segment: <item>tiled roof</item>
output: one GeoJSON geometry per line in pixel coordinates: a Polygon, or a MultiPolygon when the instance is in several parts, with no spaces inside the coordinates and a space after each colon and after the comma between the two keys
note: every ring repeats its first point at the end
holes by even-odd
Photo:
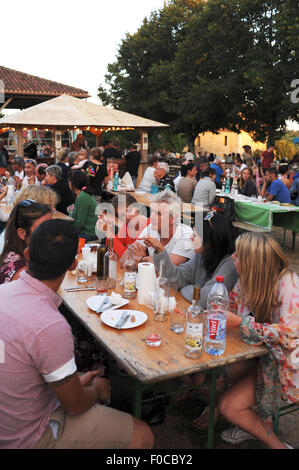
{"type": "Polygon", "coordinates": [[[64,93],[81,98],[86,98],[90,96],[87,91],[38,77],[1,66],[0,67],[0,91],[5,91],[5,94],[38,95],[57,96],[64,93]],[[5,90],[2,90],[2,86],[1,79],[4,84],[5,90]]]}

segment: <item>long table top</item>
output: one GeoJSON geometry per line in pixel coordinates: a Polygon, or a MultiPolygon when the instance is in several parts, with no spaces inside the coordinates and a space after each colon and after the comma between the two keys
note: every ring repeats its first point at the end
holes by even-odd
{"type": "MultiPolygon", "coordinates": [[[[108,326],[102,322],[100,316],[88,308],[86,301],[89,297],[96,295],[98,291],[67,292],[63,289],[77,286],[76,277],[68,272],[58,292],[64,303],[71,312],[82,324],[132,377],[144,383],[153,383],[229,364],[234,362],[259,356],[266,353],[265,347],[250,346],[241,341],[238,328],[232,329],[227,332],[227,344],[225,353],[218,357],[210,355],[204,352],[199,359],[190,359],[184,356],[184,333],[176,334],[170,330],[170,320],[161,323],[154,320],[154,313],[149,307],[137,304],[137,298],[130,301],[123,309],[139,310],[147,313],[148,319],[144,325],[131,329],[118,330],[108,326]],[[159,347],[151,347],[146,344],[145,338],[152,333],[159,333],[163,340],[159,347]]],[[[190,304],[182,298],[180,292],[177,296],[178,306],[182,311],[186,310],[190,304]]],[[[123,289],[120,283],[123,273],[119,267],[117,285],[113,291],[123,294],[123,289]]]]}
{"type": "MultiPolygon", "coordinates": [[[[129,193],[132,194],[138,203],[139,203],[146,206],[146,207],[150,208],[152,201],[152,199],[153,195],[145,192],[141,193],[137,191],[130,190],[129,193]]],[[[199,213],[208,212],[209,212],[209,209],[205,209],[200,205],[196,205],[188,203],[182,203],[182,207],[181,212],[185,214],[193,214],[197,212],[199,213]]],[[[115,196],[123,194],[126,192],[125,190],[115,191],[105,189],[104,192],[107,194],[111,196],[115,196]]]]}
{"type": "Polygon", "coordinates": [[[269,201],[265,202],[259,202],[247,197],[240,197],[240,194],[236,197],[226,193],[219,192],[215,195],[220,198],[226,197],[234,200],[234,206],[236,219],[266,230],[271,231],[273,225],[278,225],[292,230],[299,231],[299,207],[291,204],[281,204],[269,201]]]}

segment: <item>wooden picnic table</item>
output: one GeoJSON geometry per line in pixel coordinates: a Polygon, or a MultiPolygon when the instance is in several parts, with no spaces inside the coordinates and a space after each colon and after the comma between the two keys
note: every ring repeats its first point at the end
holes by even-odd
{"type": "MultiPolygon", "coordinates": [[[[137,299],[133,299],[123,308],[142,311],[148,314],[148,319],[146,323],[138,327],[131,329],[118,330],[108,326],[101,321],[100,316],[88,308],[86,302],[89,297],[98,293],[96,291],[66,292],[65,288],[76,287],[76,277],[68,271],[58,293],[69,310],[111,355],[117,362],[121,368],[125,369],[135,381],[135,390],[133,414],[139,418],[141,414],[141,408],[142,392],[148,384],[152,384],[202,371],[210,371],[212,378],[212,391],[210,399],[210,411],[208,437],[208,447],[211,448],[213,444],[215,395],[216,395],[216,372],[218,368],[238,361],[250,359],[266,353],[265,347],[251,346],[241,341],[238,328],[230,329],[227,333],[227,343],[225,353],[220,356],[212,356],[204,352],[199,359],[190,359],[184,356],[184,333],[178,334],[171,331],[169,317],[166,322],[154,321],[154,312],[146,306],[138,304],[137,299]],[[152,333],[159,333],[163,339],[160,347],[149,347],[146,343],[145,338],[152,333]]],[[[184,313],[190,304],[179,293],[177,297],[178,307],[184,313]]],[[[120,283],[123,277],[123,271],[118,266],[118,279],[116,287],[113,291],[123,295],[123,289],[120,283]]]]}

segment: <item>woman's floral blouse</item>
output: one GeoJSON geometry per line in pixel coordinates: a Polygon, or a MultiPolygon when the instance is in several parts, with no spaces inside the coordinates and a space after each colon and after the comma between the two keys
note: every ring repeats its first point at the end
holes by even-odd
{"type": "Polygon", "coordinates": [[[257,404],[260,416],[266,422],[270,422],[275,419],[276,413],[281,399],[295,403],[299,401],[299,279],[295,273],[286,273],[280,280],[278,286],[278,298],[281,304],[272,314],[273,324],[261,324],[256,322],[249,309],[244,305],[238,304],[238,298],[240,291],[239,280],[230,295],[230,306],[234,312],[238,306],[237,312],[242,318],[240,333],[243,341],[252,345],[259,345],[264,344],[270,353],[260,357],[258,363],[258,375],[256,391],[257,404]]]}
{"type": "Polygon", "coordinates": [[[0,268],[0,284],[6,283],[11,281],[16,272],[23,268],[26,264],[26,263],[25,259],[18,254],[14,252],[9,252],[5,258],[0,268]]]}

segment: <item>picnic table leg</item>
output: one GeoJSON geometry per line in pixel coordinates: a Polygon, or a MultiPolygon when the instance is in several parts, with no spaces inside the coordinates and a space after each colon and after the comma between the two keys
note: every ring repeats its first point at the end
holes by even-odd
{"type": "Polygon", "coordinates": [[[134,389],[133,408],[133,416],[140,419],[141,417],[141,411],[142,393],[143,385],[137,379],[134,384],[134,389]]]}
{"type": "Polygon", "coordinates": [[[214,415],[215,411],[216,391],[216,377],[217,369],[212,369],[211,372],[211,376],[212,380],[211,385],[210,399],[209,406],[209,414],[208,435],[208,442],[207,446],[208,450],[213,448],[214,430],[214,415]]]}

